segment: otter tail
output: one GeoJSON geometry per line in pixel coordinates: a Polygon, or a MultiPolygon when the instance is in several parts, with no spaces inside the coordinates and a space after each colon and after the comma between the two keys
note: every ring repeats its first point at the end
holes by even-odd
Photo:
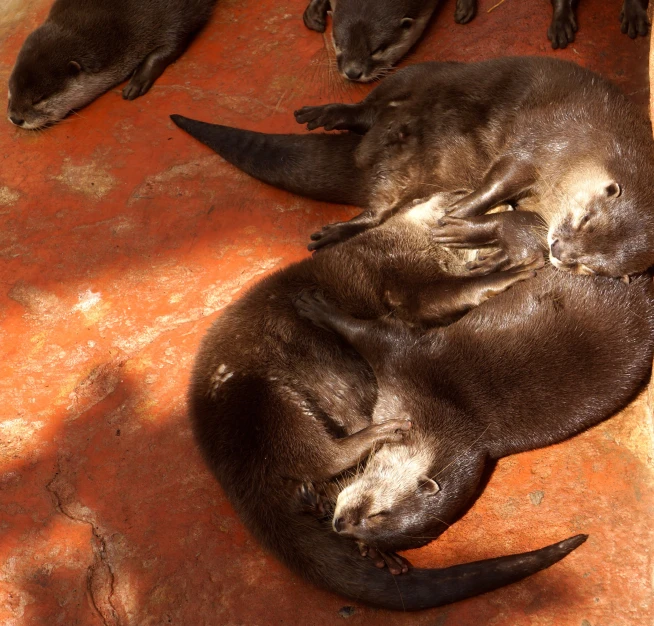
{"type": "Polygon", "coordinates": [[[269,184],[316,200],[362,206],[367,205],[369,182],[364,172],[356,166],[354,153],[361,140],[360,136],[348,133],[304,135],[294,134],[267,134],[193,120],[179,115],[171,115],[172,121],[186,132],[211,148],[226,160],[253,177],[269,184]]]}
{"type": "Polygon", "coordinates": [[[355,546],[332,531],[330,535],[314,536],[311,542],[305,541],[309,534],[305,526],[299,532],[301,546],[295,545],[299,552],[279,551],[279,543],[275,551],[289,566],[314,582],[355,600],[386,609],[411,611],[436,607],[452,603],[485,593],[519,581],[555,564],[586,541],[588,535],[578,535],[534,551],[473,562],[441,569],[410,569],[408,573],[396,576],[391,575],[388,570],[376,568],[371,561],[360,556],[355,546]]]}

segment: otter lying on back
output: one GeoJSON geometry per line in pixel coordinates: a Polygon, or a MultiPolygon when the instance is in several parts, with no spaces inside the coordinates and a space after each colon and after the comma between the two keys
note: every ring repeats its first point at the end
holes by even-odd
{"type": "MultiPolygon", "coordinates": [[[[592,421],[604,419],[627,402],[647,372],[651,358],[649,293],[641,282],[629,286],[553,272],[546,280],[524,281],[532,272],[494,274],[480,277],[464,277],[467,254],[432,245],[432,228],[453,198],[444,195],[396,214],[388,223],[265,278],[224,312],[204,339],[196,361],[188,400],[196,437],[206,459],[247,528],[277,557],[308,580],[354,599],[388,608],[412,610],[444,604],[482,593],[520,579],[554,563],[582,542],[583,535],[532,553],[438,570],[412,570],[396,579],[374,565],[385,562],[396,573],[405,566],[390,554],[398,547],[407,547],[407,541],[378,543],[370,536],[370,560],[362,559],[355,544],[333,533],[320,498],[334,498],[347,475],[340,474],[379,443],[414,436],[401,407],[386,403],[388,421],[371,423],[372,412],[389,389],[377,388],[375,375],[359,354],[335,335],[299,317],[292,303],[307,289],[318,289],[356,318],[375,319],[395,311],[418,326],[448,323],[493,296],[497,296],[469,313],[468,331],[485,328],[484,336],[505,336],[507,346],[518,348],[517,336],[503,330],[507,323],[519,328],[520,336],[531,336],[548,358],[518,375],[504,362],[506,381],[515,380],[516,409],[531,401],[592,421]],[[565,352],[568,337],[589,332],[584,354],[596,350],[597,357],[584,364],[556,359],[558,351],[565,352]],[[565,300],[583,298],[591,305],[583,317],[550,299],[550,289],[565,300]],[[578,390],[564,409],[557,404],[556,375],[578,390]],[[516,293],[509,306],[499,293],[511,286],[516,293]]],[[[466,353],[451,355],[457,365],[466,358],[471,379],[486,365],[488,347],[475,341],[466,353]]],[[[542,445],[573,432],[580,422],[570,419],[563,433],[536,431],[530,445],[542,445]]],[[[455,346],[459,322],[443,329],[443,375],[448,377],[447,346],[455,346]]],[[[447,498],[451,486],[440,478],[442,497],[447,498]]],[[[396,389],[399,398],[410,392],[409,381],[404,389],[396,389]]],[[[525,429],[529,429],[529,415],[521,415],[525,429]]],[[[465,458],[451,467],[465,469],[465,458]]],[[[411,545],[422,546],[425,540],[416,538],[411,545]]],[[[397,349],[409,348],[401,337],[397,349]]],[[[511,219],[521,218],[520,212],[511,212],[511,219]]],[[[418,380],[428,372],[415,371],[418,380]]],[[[434,490],[424,488],[425,498],[434,490]]]]}
{"type": "Polygon", "coordinates": [[[124,98],[131,100],[146,93],[165,68],[183,53],[191,39],[206,24],[216,0],[56,0],[45,23],[29,35],[20,51],[9,81],[8,119],[14,124],[30,130],[61,120],[71,111],[85,106],[107,90],[126,79],[131,78],[123,93],[124,98]]]}
{"type": "MultiPolygon", "coordinates": [[[[348,130],[364,135],[266,135],[201,123],[173,115],[174,122],[248,173],[264,181],[318,199],[368,206],[364,213],[347,222],[327,226],[313,236],[312,250],[337,242],[380,224],[407,202],[442,190],[462,193],[449,215],[467,219],[445,225],[434,241],[456,245],[502,243],[499,221],[478,217],[496,205],[508,202],[523,210],[537,213],[547,222],[547,243],[552,263],[565,270],[616,276],[641,272],[654,263],[654,143],[649,122],[619,90],[601,77],[572,63],[545,58],[499,58],[479,63],[425,63],[407,67],[387,78],[361,103],[305,107],[296,113],[297,120],[313,128],[348,130]]],[[[508,245],[503,254],[486,261],[484,271],[518,264],[508,245]]]]}

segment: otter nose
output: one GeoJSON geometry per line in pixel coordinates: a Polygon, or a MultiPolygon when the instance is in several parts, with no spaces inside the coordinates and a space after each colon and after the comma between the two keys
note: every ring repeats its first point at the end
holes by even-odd
{"type": "Polygon", "coordinates": [[[353,80],[359,80],[363,74],[363,70],[357,66],[351,65],[346,68],[344,72],[348,79],[353,80]]]}
{"type": "Polygon", "coordinates": [[[564,263],[574,263],[576,260],[576,256],[565,248],[557,238],[550,244],[550,251],[552,256],[558,260],[564,263]]]}
{"type": "Polygon", "coordinates": [[[9,119],[11,123],[17,126],[23,126],[25,122],[26,121],[13,115],[9,115],[9,119]]]}
{"type": "Polygon", "coordinates": [[[341,534],[345,534],[352,533],[355,526],[357,526],[359,522],[353,522],[346,520],[346,518],[342,516],[334,519],[333,524],[334,529],[337,533],[341,534]]]}

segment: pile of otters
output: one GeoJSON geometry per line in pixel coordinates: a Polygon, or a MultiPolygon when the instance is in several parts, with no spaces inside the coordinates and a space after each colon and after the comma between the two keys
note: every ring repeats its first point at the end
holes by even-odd
{"type": "MultiPolygon", "coordinates": [[[[464,512],[478,494],[487,464],[504,456],[561,441],[615,414],[635,395],[649,374],[654,346],[654,292],[647,271],[654,263],[654,144],[649,123],[620,91],[601,77],[574,64],[546,58],[503,58],[477,63],[425,63],[406,67],[384,79],[362,103],[305,107],[294,114],[299,123],[342,133],[283,135],[263,134],[172,116],[175,123],[254,178],[311,198],[362,206],[363,212],[348,222],[327,225],[311,237],[313,256],[264,278],[224,312],[201,343],[188,399],[197,439],[207,461],[246,526],[275,555],[306,578],[346,596],[386,608],[412,610],[443,605],[504,586],[554,564],[586,540],[583,534],[535,551],[442,569],[413,569],[396,551],[424,546],[464,512]]],[[[27,130],[52,123],[131,75],[123,96],[129,100],[145,93],[210,16],[213,0],[57,0],[45,24],[27,38],[10,79],[9,118],[27,130]]],[[[304,17],[308,27],[322,31],[331,3],[335,48],[341,72],[352,80],[368,80],[389,69],[418,39],[435,7],[435,0],[311,0],[304,17]]],[[[632,35],[648,30],[642,1],[624,0],[622,29],[632,35]]],[[[553,0],[556,27],[570,41],[576,28],[572,2],[553,0]]],[[[457,22],[473,17],[475,0],[457,1],[457,22]]]]}

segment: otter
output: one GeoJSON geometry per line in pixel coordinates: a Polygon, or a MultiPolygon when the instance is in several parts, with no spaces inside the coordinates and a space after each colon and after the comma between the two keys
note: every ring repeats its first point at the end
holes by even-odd
{"type": "Polygon", "coordinates": [[[387,444],[368,461],[363,472],[339,493],[333,516],[333,528],[337,533],[383,551],[413,548],[439,536],[469,503],[477,490],[487,463],[505,456],[559,442],[607,418],[624,404],[625,393],[634,395],[649,373],[654,336],[654,291],[650,277],[640,278],[629,287],[612,279],[562,274],[548,267],[533,280],[517,285],[448,327],[424,331],[392,318],[360,319],[346,313],[318,293],[306,292],[295,299],[298,312],[321,328],[335,332],[357,350],[373,369],[379,390],[372,424],[403,418],[411,421],[412,426],[402,443],[387,444]],[[616,395],[606,390],[615,384],[621,389],[616,395]]]}
{"type": "Polygon", "coordinates": [[[207,23],[216,0],[56,0],[45,22],[28,36],[20,51],[9,80],[8,119],[14,124],[26,129],[36,129],[61,120],[69,113],[86,105],[106,91],[131,76],[128,84],[123,91],[123,98],[132,100],[145,94],[164,70],[182,54],[193,36],[207,23]]]}
{"type": "MultiPolygon", "coordinates": [[[[534,283],[533,271],[504,272],[478,277],[467,276],[465,265],[473,253],[432,245],[432,230],[454,197],[443,193],[424,203],[402,208],[385,224],[277,272],[259,282],[223,312],[203,340],[197,356],[189,391],[189,409],[197,442],[205,458],[246,527],[288,567],[310,581],[345,596],[377,606],[400,610],[416,610],[454,602],[516,581],[556,562],[585,541],[581,535],[535,552],[439,570],[407,569],[405,561],[394,555],[395,546],[388,541],[381,550],[372,537],[362,554],[355,543],[333,532],[328,513],[349,476],[338,473],[365,456],[373,445],[410,437],[415,425],[398,411],[385,431],[375,431],[371,419],[378,397],[376,375],[359,353],[337,336],[298,316],[293,302],[307,290],[317,289],[356,318],[372,319],[392,315],[416,326],[453,328],[452,321],[477,314],[470,326],[487,328],[487,334],[502,336],[506,307],[493,309],[506,290],[534,283]],[[379,566],[386,564],[392,573],[406,572],[396,578],[379,566]]],[[[537,303],[528,288],[512,301],[524,319],[524,333],[543,339],[551,351],[541,365],[547,383],[556,371],[578,389],[566,410],[602,419],[628,401],[649,366],[647,315],[643,315],[647,299],[640,282],[607,288],[604,282],[558,273],[548,277],[570,299],[578,292],[592,294],[593,315],[615,326],[589,335],[583,354],[597,349],[606,359],[601,368],[603,388],[593,383],[598,364],[591,354],[588,366],[569,368],[555,357],[570,335],[578,336],[580,319],[548,301],[543,279],[538,283],[543,302],[537,303]],[[544,317],[524,315],[530,306],[553,312],[545,326],[544,317]]],[[[558,410],[555,388],[542,386],[532,364],[532,380],[522,388],[523,376],[517,372],[515,393],[529,395],[536,404],[540,397],[558,410]]],[[[483,365],[470,353],[470,377],[483,365]]],[[[507,371],[506,386],[516,373],[507,371]]],[[[521,217],[520,212],[509,212],[513,219],[521,217]]],[[[526,429],[530,416],[521,416],[526,429]]],[[[448,486],[440,478],[444,495],[448,486]]]]}
{"type": "MultiPolygon", "coordinates": [[[[310,29],[322,33],[326,30],[327,13],[331,9],[333,22],[332,37],[339,72],[347,79],[362,82],[369,82],[385,74],[408,52],[421,36],[435,10],[438,0],[311,0],[303,15],[304,24],[310,29]]],[[[473,19],[476,9],[476,0],[456,0],[455,22],[465,23],[473,19]]]]}
{"type": "MultiPolygon", "coordinates": [[[[649,122],[613,84],[571,62],[542,57],[513,57],[473,63],[423,63],[407,67],[386,78],[365,100],[356,104],[331,104],[301,108],[294,116],[308,127],[351,131],[338,135],[266,135],[172,116],[175,123],[241,169],[262,181],[320,200],[342,202],[368,208],[349,222],[328,225],[312,236],[311,251],[341,241],[383,222],[405,203],[441,191],[457,191],[462,195],[450,209],[450,220],[435,235],[434,242],[463,246],[485,228],[485,212],[504,202],[541,216],[546,224],[542,244],[558,269],[617,277],[641,272],[654,263],[654,143],[649,122]]],[[[510,267],[515,261],[507,250],[487,262],[484,271],[510,267]]]]}

